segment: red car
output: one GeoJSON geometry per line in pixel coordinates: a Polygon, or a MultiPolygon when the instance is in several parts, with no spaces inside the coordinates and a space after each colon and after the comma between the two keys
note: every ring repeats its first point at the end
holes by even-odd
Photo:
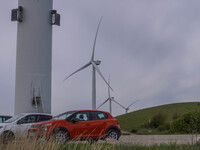
{"type": "Polygon", "coordinates": [[[54,117],[49,121],[46,121],[41,123],[37,123],[31,126],[29,130],[28,134],[30,137],[34,136],[41,137],[45,137],[46,139],[50,139],[51,137],[58,141],[67,141],[73,139],[91,139],[93,140],[104,139],[107,137],[112,138],[116,140],[118,140],[121,134],[121,132],[118,121],[114,118],[112,117],[110,113],[102,111],[94,110],[80,110],[76,111],[72,111],[66,112],[54,117]]]}

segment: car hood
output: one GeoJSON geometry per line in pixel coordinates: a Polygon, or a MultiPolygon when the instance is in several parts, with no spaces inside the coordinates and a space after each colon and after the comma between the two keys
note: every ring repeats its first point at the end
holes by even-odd
{"type": "Polygon", "coordinates": [[[12,124],[10,123],[0,123],[0,126],[6,126],[12,124]]]}
{"type": "Polygon", "coordinates": [[[66,120],[49,120],[47,121],[35,123],[32,125],[32,128],[42,127],[43,125],[50,124],[48,125],[52,124],[50,125],[55,124],[56,124],[60,122],[64,121],[66,120]]]}

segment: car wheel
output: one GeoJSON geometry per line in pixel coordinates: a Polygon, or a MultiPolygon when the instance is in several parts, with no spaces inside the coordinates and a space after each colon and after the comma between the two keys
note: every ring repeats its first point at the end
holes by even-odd
{"type": "Polygon", "coordinates": [[[69,133],[66,131],[58,130],[60,131],[56,131],[53,135],[53,138],[56,142],[60,143],[64,143],[68,141],[69,141],[69,133]]]}
{"type": "Polygon", "coordinates": [[[107,138],[109,138],[117,140],[119,139],[119,132],[116,130],[112,129],[108,131],[107,134],[107,138]]]}
{"type": "Polygon", "coordinates": [[[4,132],[1,137],[2,139],[3,144],[7,144],[9,142],[13,141],[15,138],[14,134],[12,132],[6,131],[8,132],[4,132]]]}

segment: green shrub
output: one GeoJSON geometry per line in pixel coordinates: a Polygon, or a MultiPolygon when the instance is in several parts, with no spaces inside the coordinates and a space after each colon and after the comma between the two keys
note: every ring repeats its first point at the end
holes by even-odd
{"type": "Polygon", "coordinates": [[[198,112],[194,112],[188,113],[179,117],[175,120],[172,123],[170,130],[171,133],[199,133],[200,131],[200,111],[198,112]]]}
{"type": "Polygon", "coordinates": [[[178,118],[179,117],[180,117],[177,112],[173,114],[172,119],[174,120],[178,118]]]}
{"type": "Polygon", "coordinates": [[[169,123],[165,123],[165,124],[159,126],[158,129],[160,131],[168,131],[170,128],[170,124],[169,123]]]}
{"type": "Polygon", "coordinates": [[[161,131],[168,130],[170,125],[169,124],[165,124],[166,119],[166,115],[164,115],[164,114],[160,112],[161,113],[155,114],[151,119],[150,118],[148,122],[142,124],[141,127],[142,128],[152,129],[153,128],[160,128],[159,130],[161,131]]]}
{"type": "Polygon", "coordinates": [[[141,126],[141,128],[150,128],[150,123],[148,121],[147,123],[143,123],[141,126]]]}
{"type": "Polygon", "coordinates": [[[131,133],[137,133],[138,130],[137,129],[133,129],[132,128],[131,133]]]}
{"type": "Polygon", "coordinates": [[[159,113],[154,115],[151,119],[149,123],[150,127],[153,128],[158,128],[160,126],[164,125],[166,120],[166,116],[162,113],[161,112],[159,113]]]}

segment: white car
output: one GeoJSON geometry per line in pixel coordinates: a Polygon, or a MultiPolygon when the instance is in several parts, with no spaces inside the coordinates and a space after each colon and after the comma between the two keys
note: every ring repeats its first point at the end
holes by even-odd
{"type": "Polygon", "coordinates": [[[49,114],[41,113],[24,113],[15,116],[7,120],[2,123],[0,123],[0,136],[2,141],[5,142],[8,140],[13,140],[11,139],[25,137],[28,135],[26,133],[33,123],[49,120],[53,117],[49,114]]]}

